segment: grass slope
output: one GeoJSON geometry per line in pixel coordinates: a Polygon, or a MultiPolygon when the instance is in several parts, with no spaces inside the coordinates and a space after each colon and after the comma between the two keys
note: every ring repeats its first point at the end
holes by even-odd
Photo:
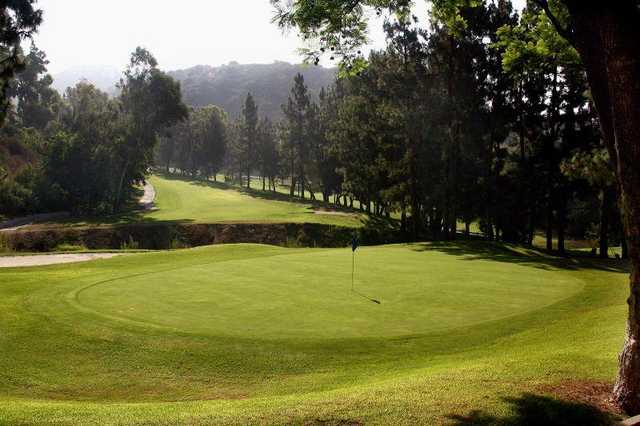
{"type": "Polygon", "coordinates": [[[235,187],[221,183],[185,180],[173,177],[152,176],[150,180],[157,192],[156,205],[158,209],[145,215],[147,219],[170,221],[190,221],[211,223],[238,222],[263,223],[321,223],[348,226],[360,226],[360,221],[357,214],[316,214],[310,202],[289,201],[286,196],[256,190],[242,191],[235,187]]]}
{"type": "Polygon", "coordinates": [[[568,424],[595,424],[606,419],[590,408],[550,398],[542,386],[570,380],[609,381],[613,377],[624,328],[626,276],[614,263],[580,263],[483,243],[457,243],[367,247],[357,252],[357,293],[350,290],[350,253],[348,249],[292,249],[255,245],[227,245],[172,252],[138,254],[83,264],[0,271],[0,423],[115,424],[248,424],[346,424],[357,422],[368,424],[485,424],[561,420],[568,424]],[[369,301],[367,296],[381,300],[380,306],[369,301]]]}

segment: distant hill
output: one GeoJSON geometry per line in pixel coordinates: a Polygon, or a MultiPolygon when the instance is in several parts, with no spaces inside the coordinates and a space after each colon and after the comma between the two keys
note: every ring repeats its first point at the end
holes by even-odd
{"type": "Polygon", "coordinates": [[[216,67],[201,65],[168,73],[181,82],[183,95],[186,103],[193,106],[202,106],[212,104],[218,105],[227,111],[231,118],[235,118],[240,115],[243,102],[248,92],[251,92],[259,107],[260,114],[275,120],[282,117],[281,105],[286,103],[294,77],[298,72],[302,73],[312,94],[316,97],[321,87],[330,85],[334,81],[336,69],[302,65],[295,65],[284,62],[276,62],[272,64],[250,64],[244,65],[233,62],[227,65],[216,67]]]}
{"type": "Polygon", "coordinates": [[[101,90],[111,94],[115,94],[115,85],[120,79],[122,72],[115,67],[107,66],[81,66],[74,67],[53,75],[53,87],[62,94],[68,87],[75,86],[79,81],[86,80],[90,82],[101,90]]]}
{"type": "MultiPolygon", "coordinates": [[[[282,117],[281,105],[286,103],[294,77],[298,72],[302,73],[313,96],[317,96],[321,88],[329,85],[334,81],[336,69],[294,64],[278,61],[271,64],[239,64],[234,62],[217,67],[200,65],[185,69],[167,72],[181,82],[182,90],[185,103],[192,106],[202,106],[214,104],[223,108],[231,118],[236,118],[240,115],[243,102],[248,92],[252,93],[259,107],[260,114],[276,120],[282,117]]],[[[115,85],[121,77],[121,72],[114,67],[85,66],[69,69],[54,75],[54,87],[62,94],[68,86],[73,86],[82,80],[87,80],[109,94],[115,94],[115,85]]]]}

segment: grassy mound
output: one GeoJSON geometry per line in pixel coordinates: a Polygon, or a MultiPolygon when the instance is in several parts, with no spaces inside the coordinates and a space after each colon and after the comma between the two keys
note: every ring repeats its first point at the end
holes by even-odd
{"type": "Polygon", "coordinates": [[[613,377],[624,328],[625,273],[614,264],[560,260],[496,245],[458,243],[401,245],[362,248],[356,255],[356,292],[350,290],[351,257],[349,249],[292,249],[255,245],[227,245],[172,252],[138,254],[83,264],[0,271],[0,423],[124,423],[159,424],[190,423],[409,424],[468,423],[469,418],[483,424],[530,422],[530,415],[555,416],[585,424],[584,419],[607,419],[590,407],[561,401],[549,393],[557,383],[603,383],[613,377]]]}

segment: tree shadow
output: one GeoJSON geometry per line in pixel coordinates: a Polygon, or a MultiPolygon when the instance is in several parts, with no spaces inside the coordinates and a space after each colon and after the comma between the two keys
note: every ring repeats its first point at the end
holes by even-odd
{"type": "Polygon", "coordinates": [[[402,232],[400,228],[400,223],[397,219],[371,215],[362,220],[363,226],[360,230],[359,234],[363,245],[369,245],[388,244],[406,242],[406,237],[402,232]]]}
{"type": "Polygon", "coordinates": [[[416,243],[410,245],[412,250],[421,252],[434,251],[456,256],[466,261],[483,260],[521,264],[546,270],[560,269],[569,270],[594,269],[612,272],[630,273],[630,267],[628,262],[614,259],[601,259],[588,257],[584,255],[578,255],[570,257],[561,257],[533,248],[504,243],[475,240],[461,240],[453,242],[440,242],[416,243]]]}
{"type": "Polygon", "coordinates": [[[273,201],[280,201],[301,204],[309,206],[309,210],[326,209],[332,211],[336,211],[354,214],[365,214],[357,209],[337,205],[317,199],[293,197],[288,194],[255,188],[256,187],[248,188],[226,182],[198,179],[190,177],[170,174],[159,173],[159,175],[168,180],[177,180],[185,182],[189,184],[223,190],[234,190],[255,198],[273,201]]]}
{"type": "Polygon", "coordinates": [[[108,215],[102,216],[98,215],[94,216],[72,216],[56,222],[44,222],[31,225],[32,229],[41,228],[46,228],[62,226],[81,227],[104,226],[122,226],[136,224],[148,225],[167,224],[180,224],[193,223],[194,219],[174,219],[168,220],[155,218],[148,215],[153,210],[145,209],[139,206],[135,206],[125,211],[112,215],[108,215]]]}
{"type": "Polygon", "coordinates": [[[474,410],[465,415],[450,415],[446,417],[456,426],[479,426],[500,425],[509,426],[513,425],[548,426],[572,426],[576,425],[587,426],[598,426],[618,424],[619,420],[618,416],[601,410],[594,406],[577,402],[560,400],[547,396],[526,393],[516,398],[504,398],[503,400],[512,405],[513,414],[505,416],[498,416],[479,410],[474,410]]]}

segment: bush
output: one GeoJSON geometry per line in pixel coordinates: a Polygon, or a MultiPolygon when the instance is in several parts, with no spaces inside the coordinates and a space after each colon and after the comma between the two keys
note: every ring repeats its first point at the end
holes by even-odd
{"type": "Polygon", "coordinates": [[[83,244],[73,244],[63,243],[56,246],[55,251],[69,252],[80,251],[86,251],[87,247],[83,244]]]}
{"type": "Polygon", "coordinates": [[[12,252],[13,250],[8,239],[4,234],[5,233],[0,233],[0,252],[12,252]]]}
{"type": "Polygon", "coordinates": [[[130,234],[128,242],[127,240],[121,243],[120,249],[123,250],[137,250],[139,247],[139,243],[133,239],[133,238],[130,234]]]}

